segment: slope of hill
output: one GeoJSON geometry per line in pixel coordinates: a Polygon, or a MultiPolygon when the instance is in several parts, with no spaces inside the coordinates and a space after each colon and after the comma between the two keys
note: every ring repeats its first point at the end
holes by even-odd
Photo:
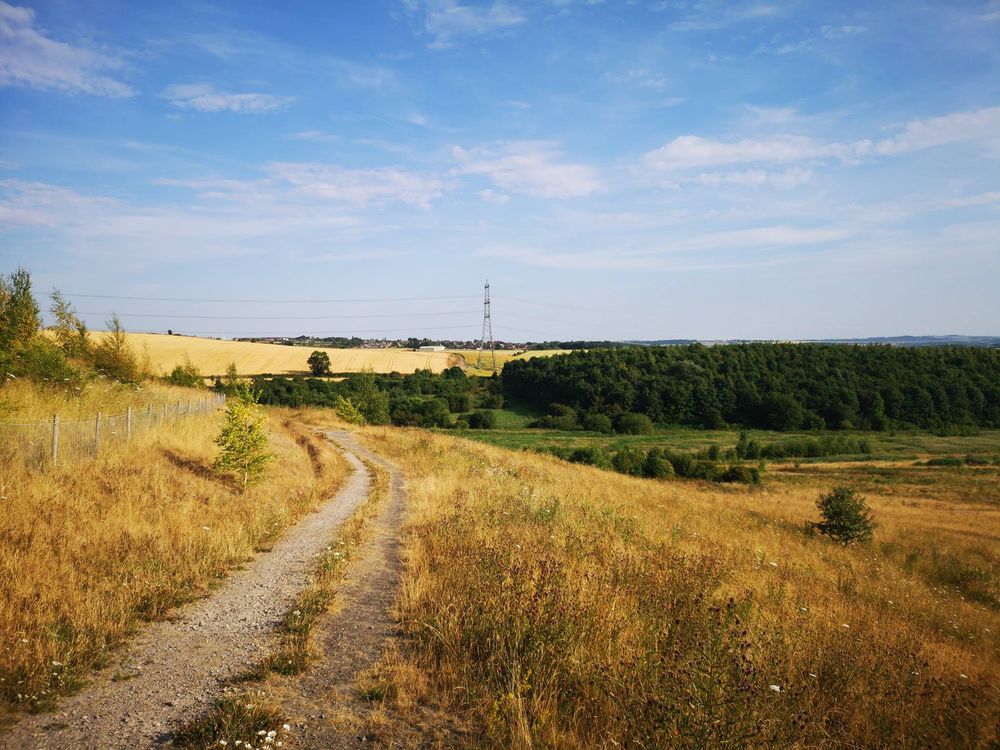
{"type": "MultiPolygon", "coordinates": [[[[195,337],[140,333],[129,333],[129,339],[140,356],[147,351],[154,370],[167,374],[176,366],[182,364],[186,355],[204,376],[223,375],[229,363],[235,362],[240,375],[268,374],[302,374],[308,372],[307,360],[313,349],[306,347],[209,339],[195,337]]],[[[367,368],[380,373],[397,372],[408,373],[427,368],[439,373],[450,365],[450,355],[446,352],[418,352],[396,349],[320,349],[329,355],[333,372],[359,372],[367,368]]],[[[94,331],[93,336],[98,342],[106,333],[94,331]]]]}

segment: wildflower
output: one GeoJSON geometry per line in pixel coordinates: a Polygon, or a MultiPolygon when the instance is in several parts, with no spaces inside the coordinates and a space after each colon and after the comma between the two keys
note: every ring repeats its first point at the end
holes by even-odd
{"type": "Polygon", "coordinates": [[[809,672],[811,673],[808,673],[810,677],[815,678],[817,677],[817,675],[813,673],[809,672]]]}
{"type": "Polygon", "coordinates": [[[226,746],[228,744],[226,740],[224,739],[220,739],[218,744],[222,746],[226,746]]]}
{"type": "Polygon", "coordinates": [[[203,525],[202,530],[207,531],[211,531],[211,528],[207,526],[204,526],[203,525]]]}
{"type": "Polygon", "coordinates": [[[849,624],[845,623],[841,625],[845,628],[850,628],[849,624]]]}
{"type": "Polygon", "coordinates": [[[775,692],[779,693],[781,692],[781,688],[780,686],[775,684],[771,684],[770,686],[769,684],[769,689],[775,692]]]}
{"type": "Polygon", "coordinates": [[[291,729],[290,725],[288,723],[284,723],[286,724],[283,724],[282,729],[285,731],[290,731],[291,729]]]}
{"type": "Polygon", "coordinates": [[[964,679],[968,679],[967,675],[963,674],[965,673],[960,673],[960,678],[964,679]]]}
{"type": "Polygon", "coordinates": [[[773,562],[769,562],[769,565],[773,567],[778,567],[778,564],[779,563],[771,561],[773,562]]]}

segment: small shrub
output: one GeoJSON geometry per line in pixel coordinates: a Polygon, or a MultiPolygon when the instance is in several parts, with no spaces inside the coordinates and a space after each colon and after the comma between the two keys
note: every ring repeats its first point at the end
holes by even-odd
{"type": "Polygon", "coordinates": [[[656,448],[649,450],[644,463],[643,472],[646,477],[663,480],[673,478],[675,475],[674,467],[666,457],[661,449],[656,448]]]}
{"type": "Polygon", "coordinates": [[[265,418],[257,406],[257,397],[248,384],[240,383],[227,401],[226,420],[219,435],[214,441],[220,450],[214,462],[214,469],[221,473],[231,472],[235,474],[244,488],[263,478],[267,465],[275,458],[268,450],[268,441],[264,425],[265,418]]]}
{"type": "Polygon", "coordinates": [[[760,470],[755,467],[743,465],[734,465],[729,467],[719,475],[718,481],[728,483],[759,484],[761,479],[760,470]]]}
{"type": "Polygon", "coordinates": [[[821,496],[817,502],[823,521],[815,525],[816,530],[845,545],[853,541],[862,542],[870,541],[877,524],[871,514],[865,498],[847,486],[836,486],[828,493],[821,496]]]}
{"type": "Polygon", "coordinates": [[[470,414],[466,417],[469,427],[475,429],[493,429],[496,425],[496,415],[494,411],[490,410],[480,410],[470,414]]]}
{"type": "Polygon", "coordinates": [[[635,413],[624,413],[619,417],[615,426],[616,432],[623,434],[646,435],[654,434],[654,426],[649,417],[643,414],[635,413]]]}
{"type": "Polygon", "coordinates": [[[585,414],[582,421],[582,425],[585,430],[606,434],[610,434],[614,431],[611,419],[607,416],[603,414],[594,412],[590,412],[585,414]]]}

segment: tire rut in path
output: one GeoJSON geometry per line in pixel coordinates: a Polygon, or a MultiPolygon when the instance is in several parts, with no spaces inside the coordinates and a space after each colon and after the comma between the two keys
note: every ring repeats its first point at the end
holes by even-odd
{"type": "Polygon", "coordinates": [[[390,612],[398,592],[400,580],[400,530],[404,512],[405,492],[402,474],[394,464],[360,445],[350,432],[331,432],[327,435],[347,451],[379,465],[389,472],[389,494],[373,524],[374,533],[351,564],[346,577],[336,594],[337,609],[323,618],[317,626],[313,636],[320,658],[301,675],[272,679],[269,693],[281,703],[285,716],[295,724],[295,747],[319,750],[344,750],[371,746],[361,728],[371,707],[357,695],[356,682],[358,676],[379,661],[387,641],[397,633],[398,627],[390,612]]]}
{"type": "MultiPolygon", "coordinates": [[[[242,569],[232,572],[209,597],[181,608],[174,619],[149,625],[114,657],[112,665],[98,673],[79,694],[61,699],[54,711],[25,718],[0,734],[0,747],[9,750],[35,748],[66,750],[88,747],[128,750],[161,746],[169,742],[169,734],[188,719],[208,709],[230,681],[265,658],[272,648],[276,626],[304,587],[317,557],[326,547],[339,526],[367,496],[372,482],[362,462],[349,450],[344,453],[353,470],[343,488],[334,497],[285,533],[268,552],[259,554],[242,569]]],[[[334,434],[340,443],[349,445],[354,442],[349,433],[334,434]]]]}

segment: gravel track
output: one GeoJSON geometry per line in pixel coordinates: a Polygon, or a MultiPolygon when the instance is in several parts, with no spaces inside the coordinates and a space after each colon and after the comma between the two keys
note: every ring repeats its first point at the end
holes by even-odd
{"type": "Polygon", "coordinates": [[[295,727],[295,747],[313,750],[343,750],[372,746],[364,730],[365,720],[372,710],[372,704],[361,699],[357,690],[357,677],[378,662],[388,640],[397,635],[398,625],[391,612],[400,586],[400,533],[406,498],[402,473],[394,464],[361,446],[351,434],[339,432],[327,435],[347,450],[383,467],[390,474],[389,494],[373,524],[373,534],[350,565],[346,578],[337,591],[337,609],[319,621],[313,639],[319,651],[319,659],[302,674],[273,680],[271,694],[279,700],[286,715],[295,727]]]}
{"type": "Polygon", "coordinates": [[[354,441],[349,433],[330,433],[339,443],[353,447],[344,453],[353,470],[344,487],[331,500],[287,532],[269,552],[258,554],[246,567],[230,574],[221,586],[207,598],[181,608],[174,619],[152,624],[118,653],[112,665],[100,672],[79,694],[60,700],[55,711],[23,718],[18,724],[0,732],[0,749],[48,748],[54,750],[94,747],[122,750],[163,746],[169,742],[169,734],[182,723],[209,708],[228,682],[265,658],[271,649],[275,628],[305,586],[316,556],[326,548],[338,527],[368,495],[371,481],[366,468],[353,452],[354,441]]]}

